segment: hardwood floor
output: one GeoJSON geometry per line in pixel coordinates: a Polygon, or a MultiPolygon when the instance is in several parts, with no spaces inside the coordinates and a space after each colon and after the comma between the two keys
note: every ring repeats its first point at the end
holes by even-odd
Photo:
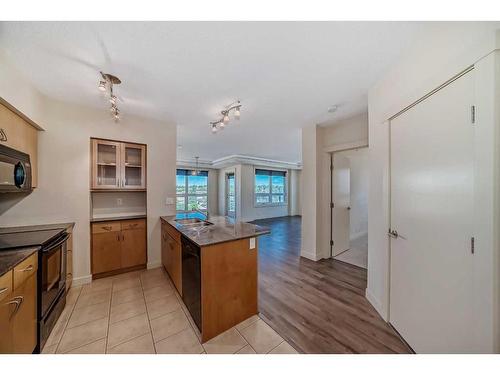
{"type": "Polygon", "coordinates": [[[259,238],[259,310],[263,319],[300,352],[309,353],[410,353],[409,349],[396,333],[378,314],[365,297],[367,270],[331,259],[326,259],[316,262],[300,257],[301,231],[301,217],[285,217],[254,221],[253,223],[270,227],[273,233],[259,238]]]}

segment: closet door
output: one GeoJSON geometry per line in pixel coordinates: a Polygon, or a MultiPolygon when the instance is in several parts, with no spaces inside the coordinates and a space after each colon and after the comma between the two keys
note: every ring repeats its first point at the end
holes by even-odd
{"type": "Polygon", "coordinates": [[[399,233],[391,238],[390,322],[417,353],[448,353],[473,351],[471,333],[474,328],[471,288],[472,274],[472,257],[471,248],[474,180],[473,159],[474,126],[471,122],[474,77],[473,72],[469,72],[391,121],[391,229],[399,233]]]}

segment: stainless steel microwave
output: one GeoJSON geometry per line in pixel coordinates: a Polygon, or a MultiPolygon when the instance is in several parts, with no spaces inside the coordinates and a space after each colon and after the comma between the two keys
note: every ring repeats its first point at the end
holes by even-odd
{"type": "Polygon", "coordinates": [[[0,144],[0,193],[13,192],[30,192],[32,189],[30,158],[28,154],[21,152],[0,144]]]}

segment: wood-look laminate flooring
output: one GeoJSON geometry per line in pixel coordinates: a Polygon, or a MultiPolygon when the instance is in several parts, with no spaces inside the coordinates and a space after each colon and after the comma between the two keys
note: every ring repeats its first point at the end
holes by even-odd
{"type": "Polygon", "coordinates": [[[301,217],[294,216],[253,221],[253,223],[270,227],[273,233],[259,238],[259,310],[262,318],[297,350],[304,353],[409,353],[410,350],[393,329],[378,314],[364,296],[367,282],[367,270],[331,259],[326,259],[316,262],[300,257],[301,237],[301,217]]]}

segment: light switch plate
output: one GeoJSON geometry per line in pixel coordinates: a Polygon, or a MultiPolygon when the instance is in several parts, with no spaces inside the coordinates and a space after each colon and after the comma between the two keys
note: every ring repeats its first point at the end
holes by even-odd
{"type": "Polygon", "coordinates": [[[166,205],[171,205],[175,204],[175,199],[170,197],[167,197],[166,200],[166,205]]]}
{"type": "Polygon", "coordinates": [[[256,241],[255,236],[254,238],[250,238],[250,249],[255,249],[256,245],[256,241]]]}

